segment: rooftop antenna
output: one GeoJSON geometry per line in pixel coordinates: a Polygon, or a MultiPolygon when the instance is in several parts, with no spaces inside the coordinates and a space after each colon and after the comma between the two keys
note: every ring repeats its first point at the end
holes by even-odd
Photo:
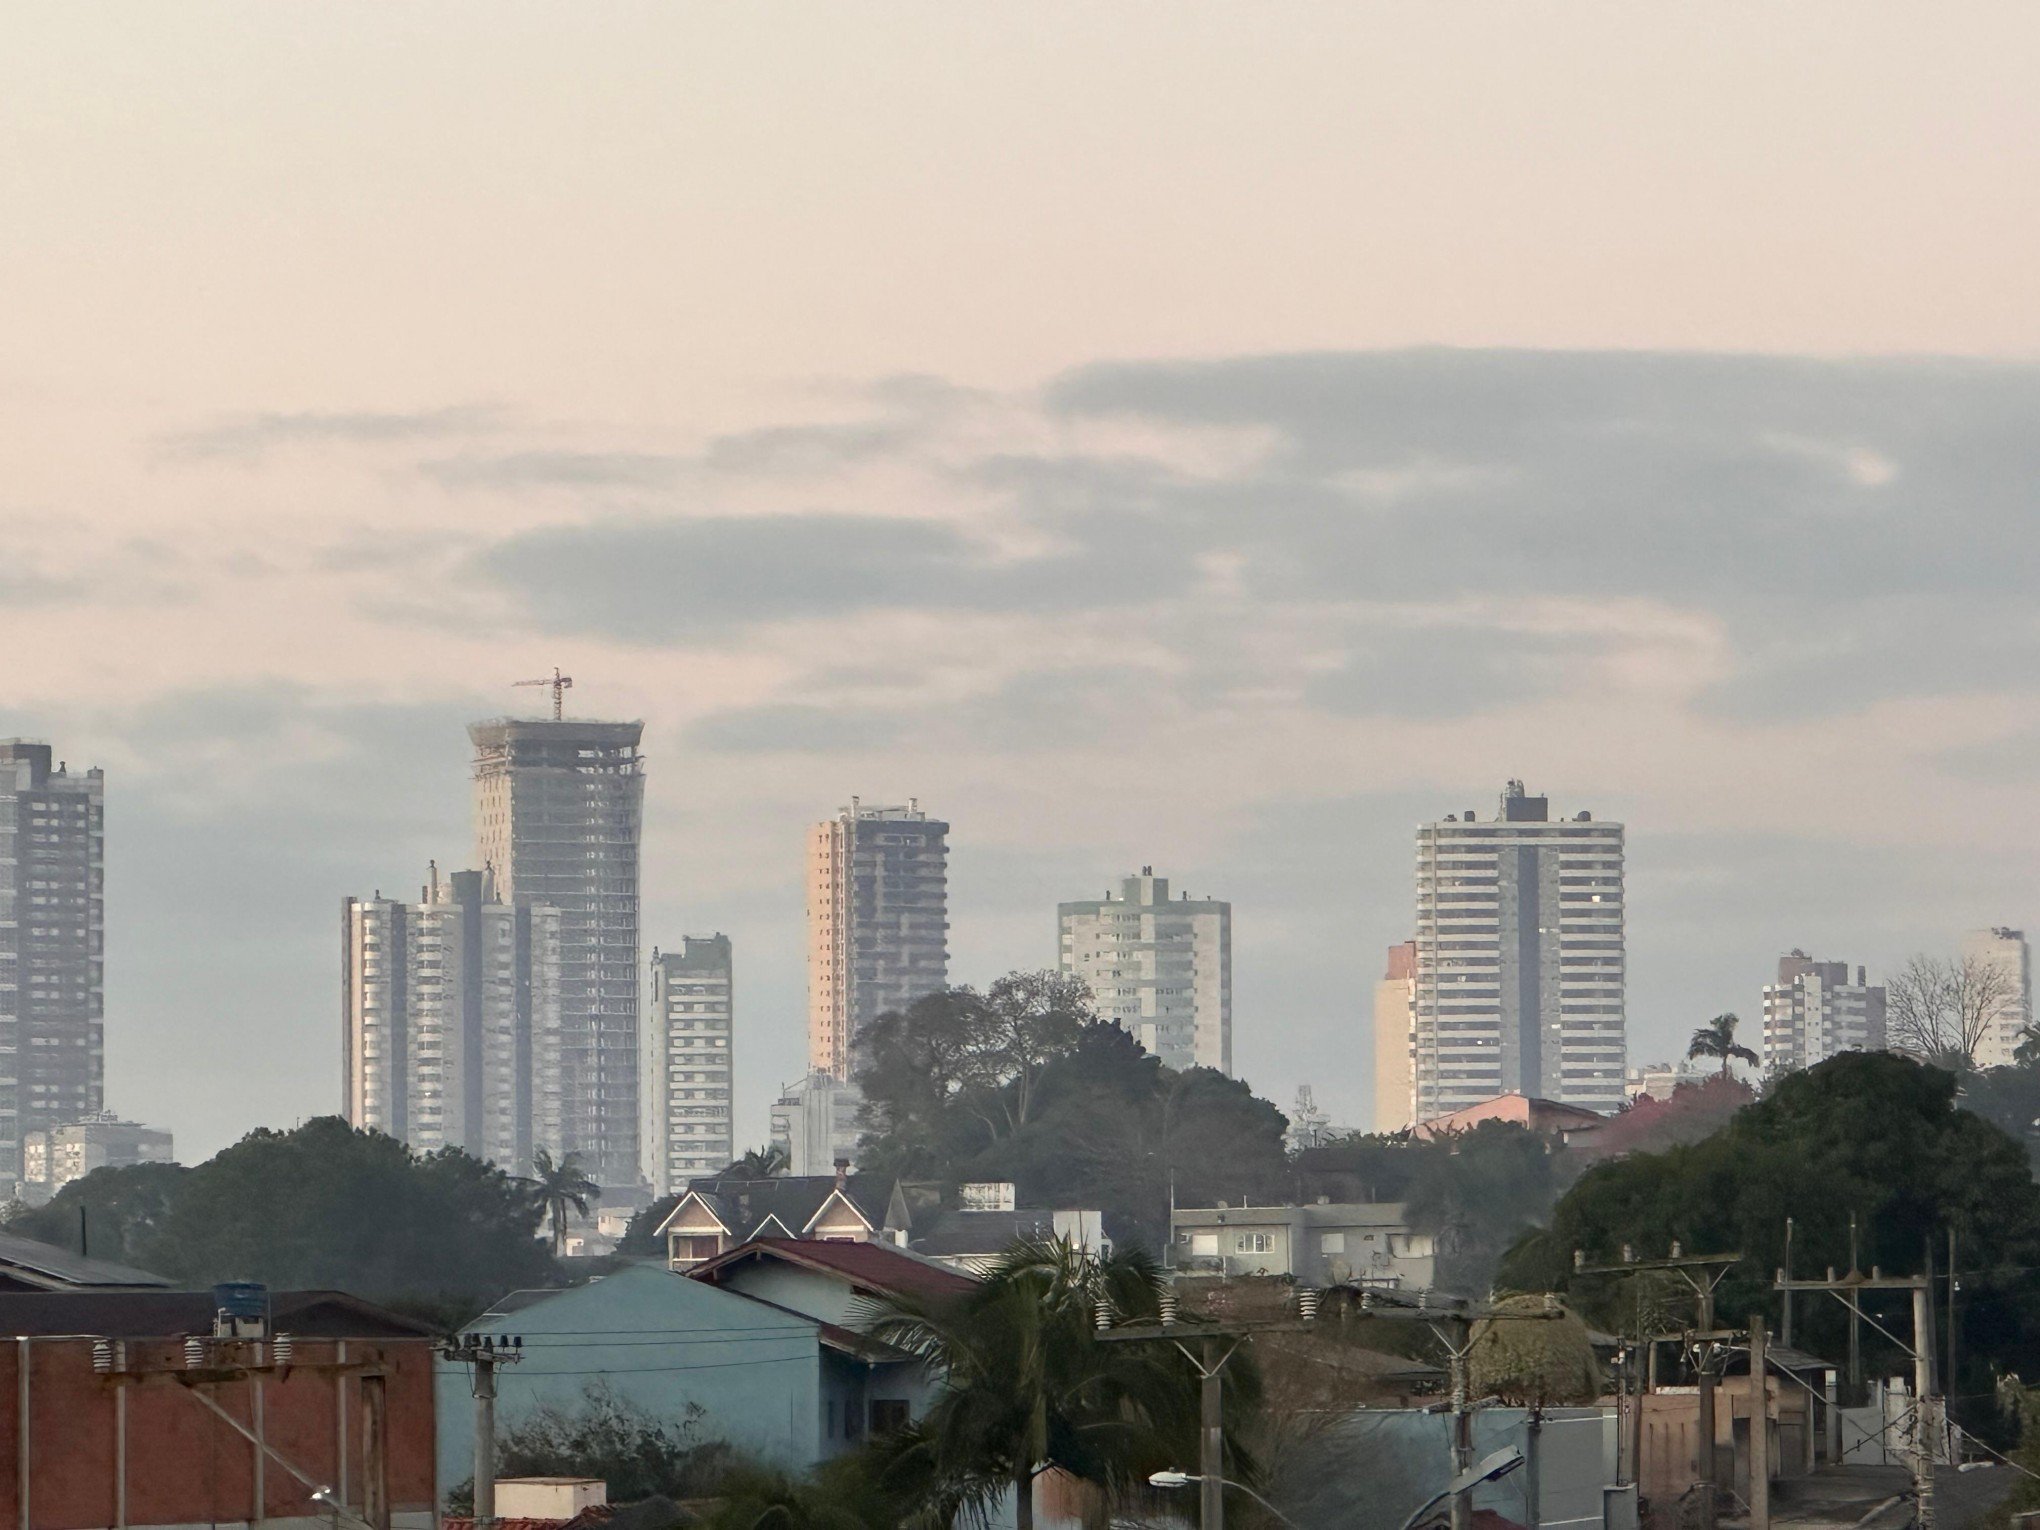
{"type": "Polygon", "coordinates": [[[573,686],[573,678],[564,676],[556,665],[551,677],[513,682],[514,687],[546,686],[551,688],[553,703],[553,719],[558,722],[563,716],[563,692],[573,686]]]}

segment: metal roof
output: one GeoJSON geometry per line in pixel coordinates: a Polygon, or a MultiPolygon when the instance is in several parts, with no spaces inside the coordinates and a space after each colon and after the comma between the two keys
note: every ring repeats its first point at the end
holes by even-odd
{"type": "Polygon", "coordinates": [[[173,1282],[146,1271],[88,1257],[55,1245],[0,1231],[0,1282],[12,1281],[44,1289],[105,1288],[168,1288],[173,1282]]]}

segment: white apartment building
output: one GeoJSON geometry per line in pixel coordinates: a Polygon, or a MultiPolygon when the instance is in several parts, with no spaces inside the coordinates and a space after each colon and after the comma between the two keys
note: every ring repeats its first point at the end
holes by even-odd
{"type": "Polygon", "coordinates": [[[1520,781],[1509,782],[1495,820],[1479,821],[1473,811],[1419,826],[1417,837],[1417,967],[1414,992],[1414,1104],[1419,1123],[1510,1092],[1603,1112],[1617,1110],[1624,1100],[1625,1038],[1624,828],[1583,813],[1558,822],[1550,819],[1548,798],[1529,796],[1520,781]]]}
{"type": "Polygon", "coordinates": [[[1763,988],[1763,1030],[1760,1050],[1765,1070],[1807,1068],[1843,1052],[1881,1050],[1886,1043],[1885,988],[1868,985],[1864,969],[1859,966],[1851,983],[1848,963],[1817,960],[1796,949],[1779,958],[1776,982],[1763,988]]]}
{"type": "Polygon", "coordinates": [[[929,818],[912,798],[906,806],[866,807],[855,797],[835,817],[812,826],[808,846],[810,1068],[847,1081],[854,1068],[852,1051],[858,1029],[881,1015],[948,986],[946,847],[948,824],[929,818]]]}
{"type": "Polygon", "coordinates": [[[103,773],[96,768],[73,774],[46,743],[0,739],[0,1179],[12,1184],[23,1176],[25,1137],[98,1114],[104,1107],[103,969],[104,909],[103,773]]]}
{"type": "Polygon", "coordinates": [[[2022,930],[2002,927],[1966,931],[1962,943],[1962,958],[2002,971],[2007,993],[1976,1049],[1975,1062],[1978,1068],[2008,1066],[2016,1061],[2016,1053],[2033,1021],[2030,949],[2022,930]]]}
{"type": "Polygon", "coordinates": [[[734,1051],[732,946],[727,935],[684,936],[678,949],[655,951],[651,963],[650,1000],[644,1023],[645,1065],[641,1091],[648,1110],[644,1127],[645,1176],[655,1197],[681,1192],[692,1178],[714,1175],[735,1159],[732,1106],[734,1051]]]}
{"type": "Polygon", "coordinates": [[[493,867],[504,902],[555,909],[559,927],[559,1045],[534,1084],[559,1121],[555,1153],[572,1152],[613,1201],[636,1185],[640,1171],[639,1018],[642,978],[639,960],[639,859],[643,796],[642,723],[557,719],[501,719],[473,724],[476,864],[493,867]]]}
{"type": "Polygon", "coordinates": [[[1373,1006],[1374,1114],[1372,1129],[1376,1134],[1403,1131],[1414,1124],[1414,1026],[1417,949],[1413,940],[1389,948],[1384,976],[1376,983],[1373,1006]]]}
{"type": "Polygon", "coordinates": [[[440,875],[435,864],[415,904],[376,896],[343,902],[343,1113],[355,1126],[386,1132],[422,1152],[456,1146],[516,1174],[528,1171],[536,1147],[558,1156],[570,1150],[557,1087],[563,1041],[560,1013],[561,936],[559,912],[543,905],[505,903],[487,870],[440,875]]]}
{"type": "Polygon", "coordinates": [[[1232,1073],[1230,903],[1170,896],[1169,882],[1145,865],[1137,876],[1123,878],[1119,892],[1097,901],[1067,902],[1058,905],[1060,970],[1089,984],[1099,1018],[1118,1022],[1169,1068],[1206,1067],[1232,1073]]]}
{"type": "Polygon", "coordinates": [[[99,1113],[82,1120],[45,1131],[32,1132],[26,1136],[24,1178],[43,1198],[102,1167],[122,1167],[174,1161],[173,1134],[125,1120],[108,1113],[99,1113]]]}
{"type": "Polygon", "coordinates": [[[784,1088],[770,1110],[770,1143],[785,1156],[788,1176],[809,1177],[832,1174],[838,1163],[854,1165],[861,1128],[859,1117],[863,1099],[855,1084],[819,1070],[784,1088]]]}

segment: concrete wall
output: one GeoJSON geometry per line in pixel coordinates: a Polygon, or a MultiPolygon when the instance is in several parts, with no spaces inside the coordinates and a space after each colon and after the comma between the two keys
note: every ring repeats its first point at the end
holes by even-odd
{"type": "MultiPolygon", "coordinates": [[[[469,1332],[523,1335],[523,1361],[498,1369],[498,1436],[543,1405],[571,1412],[585,1405],[588,1383],[600,1380],[612,1393],[672,1426],[690,1422],[699,1439],[723,1439],[761,1457],[792,1467],[808,1466],[821,1455],[821,1356],[817,1323],[651,1265],[638,1265],[540,1301],[506,1317],[480,1320],[469,1332]]],[[[450,1487],[472,1477],[473,1409],[467,1365],[439,1362],[439,1481],[450,1487]]]]}
{"type": "MultiPolygon", "coordinates": [[[[309,1500],[310,1488],[272,1460],[260,1460],[261,1515],[257,1516],[257,1448],[203,1406],[170,1372],[183,1371],[182,1345],[167,1341],[129,1342],[128,1368],[139,1377],[122,1383],[94,1373],[90,1339],[0,1339],[0,1522],[47,1530],[118,1523],[120,1433],[125,1430],[125,1523],[131,1526],[241,1525],[257,1518],[284,1525],[331,1524],[309,1500]],[[27,1367],[28,1514],[23,1521],[17,1464],[23,1439],[22,1368],[27,1367]]],[[[299,1341],[289,1376],[208,1383],[201,1390],[237,1419],[252,1420],[258,1390],[263,1436],[273,1448],[322,1485],[333,1485],[358,1513],[368,1464],[359,1379],[314,1368],[337,1357],[332,1341],[299,1341]]],[[[349,1342],[348,1360],[378,1363],[387,1373],[387,1483],[399,1524],[430,1524],[436,1496],[432,1445],[435,1407],[430,1341],[349,1342]]]]}

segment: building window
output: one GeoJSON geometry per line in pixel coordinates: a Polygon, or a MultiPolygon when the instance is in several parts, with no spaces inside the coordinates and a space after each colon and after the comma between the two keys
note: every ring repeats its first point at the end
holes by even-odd
{"type": "Polygon", "coordinates": [[[1236,1249],[1240,1252],[1265,1253],[1270,1251],[1272,1246],[1272,1238],[1270,1234],[1263,1232],[1237,1234],[1236,1249]]]}
{"type": "Polygon", "coordinates": [[[869,1425],[871,1434],[875,1436],[891,1433],[905,1428],[910,1420],[909,1404],[906,1400],[892,1399],[873,1399],[870,1403],[869,1425]]]}

